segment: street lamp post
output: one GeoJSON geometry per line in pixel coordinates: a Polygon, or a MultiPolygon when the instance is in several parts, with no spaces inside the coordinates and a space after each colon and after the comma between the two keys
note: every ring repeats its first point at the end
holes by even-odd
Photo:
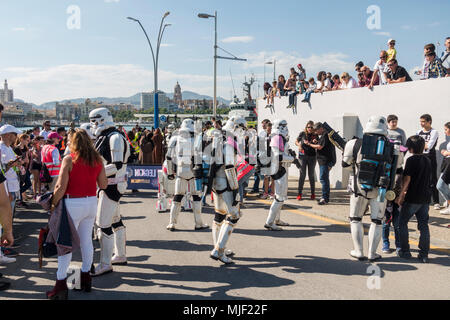
{"type": "Polygon", "coordinates": [[[144,33],[146,37],[151,50],[153,60],[154,72],[154,127],[159,129],[159,109],[158,86],[158,73],[159,57],[160,47],[163,35],[166,28],[172,24],[165,24],[163,27],[163,23],[165,19],[171,12],[166,12],[162,18],[157,39],[156,56],[153,47],[146,31],[143,26],[139,20],[131,17],[127,17],[127,19],[137,22],[140,26],[144,33]]]}
{"type": "MultiPolygon", "coordinates": [[[[232,55],[234,57],[224,57],[218,56],[217,51],[220,48],[217,44],[217,11],[215,11],[215,15],[213,15],[202,13],[198,14],[198,17],[203,19],[214,18],[215,20],[215,32],[214,53],[214,95],[213,108],[213,112],[215,119],[217,116],[217,59],[223,59],[239,61],[247,61],[246,59],[242,59],[238,58],[231,54],[227,52],[228,54],[232,55]]],[[[221,50],[226,51],[221,48],[220,47],[221,50]]]]}

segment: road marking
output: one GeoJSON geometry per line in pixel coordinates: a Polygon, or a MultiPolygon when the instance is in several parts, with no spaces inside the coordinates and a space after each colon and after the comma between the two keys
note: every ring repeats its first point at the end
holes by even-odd
{"type": "MultiPolygon", "coordinates": [[[[287,210],[283,210],[289,212],[307,217],[317,220],[323,221],[331,224],[349,227],[350,223],[337,220],[330,218],[324,217],[313,213],[302,211],[298,209],[293,208],[289,203],[284,205],[291,208],[287,210]]],[[[434,250],[448,254],[450,254],[450,249],[438,247],[430,245],[430,250],[434,250]]],[[[270,200],[256,199],[258,202],[263,203],[270,205],[273,203],[270,200]]],[[[408,243],[418,246],[418,242],[410,239],[408,243]]],[[[388,238],[395,241],[395,237],[391,234],[388,238]]],[[[364,227],[364,231],[368,233],[368,228],[364,227]]]]}

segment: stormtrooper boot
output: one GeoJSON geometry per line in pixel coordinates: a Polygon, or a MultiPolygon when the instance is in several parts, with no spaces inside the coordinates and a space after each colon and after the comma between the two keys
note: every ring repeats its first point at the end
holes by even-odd
{"type": "Polygon", "coordinates": [[[93,273],[91,271],[91,276],[94,277],[109,273],[113,271],[112,265],[111,264],[111,260],[113,252],[114,246],[114,234],[109,235],[105,234],[100,228],[98,231],[98,236],[100,244],[101,249],[100,258],[100,262],[95,269],[93,273]]]}
{"type": "Polygon", "coordinates": [[[204,224],[203,224],[201,216],[202,206],[201,201],[194,201],[193,204],[193,211],[195,223],[195,230],[200,230],[208,228],[208,225],[204,224]]]}
{"type": "Polygon", "coordinates": [[[268,217],[265,225],[263,226],[267,229],[273,231],[282,231],[283,229],[275,224],[275,220],[281,209],[283,205],[283,202],[279,202],[276,200],[274,200],[270,209],[268,217]]]}
{"type": "Polygon", "coordinates": [[[234,228],[233,224],[227,221],[222,225],[222,226],[219,234],[217,243],[213,251],[211,252],[210,257],[215,260],[219,260],[225,264],[229,264],[233,263],[232,259],[231,259],[225,255],[224,251],[228,240],[234,228]]]}
{"type": "Polygon", "coordinates": [[[126,252],[126,227],[122,226],[115,230],[114,231],[114,235],[115,245],[114,254],[111,261],[112,265],[126,265],[127,263],[126,252]]]}
{"type": "MultiPolygon", "coordinates": [[[[217,239],[221,229],[222,224],[223,226],[223,222],[221,223],[215,222],[217,221],[213,221],[212,229],[213,243],[214,247],[216,247],[217,243],[217,239]]],[[[234,254],[234,252],[233,251],[229,249],[225,249],[224,254],[227,256],[233,256],[234,254]]]]}
{"type": "Polygon", "coordinates": [[[182,203],[173,201],[172,204],[170,214],[170,221],[168,227],[167,225],[167,229],[171,231],[175,231],[176,227],[177,220],[179,213],[181,210],[181,204],[182,203]]]}
{"type": "Polygon", "coordinates": [[[382,225],[377,225],[376,223],[372,223],[369,230],[369,251],[368,258],[370,262],[374,262],[381,259],[381,255],[377,254],[376,251],[380,242],[382,233],[382,225]]]}
{"type": "Polygon", "coordinates": [[[350,251],[350,255],[360,261],[366,260],[366,258],[363,253],[363,241],[364,231],[362,222],[358,221],[352,221],[350,224],[351,229],[351,233],[354,246],[354,250],[350,251]]]}

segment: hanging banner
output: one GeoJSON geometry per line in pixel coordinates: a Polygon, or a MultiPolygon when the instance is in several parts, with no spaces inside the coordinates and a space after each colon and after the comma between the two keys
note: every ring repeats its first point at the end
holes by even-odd
{"type": "Polygon", "coordinates": [[[147,165],[127,165],[128,185],[127,189],[134,190],[139,189],[154,190],[158,190],[158,170],[162,169],[161,165],[157,166],[147,165]]]}

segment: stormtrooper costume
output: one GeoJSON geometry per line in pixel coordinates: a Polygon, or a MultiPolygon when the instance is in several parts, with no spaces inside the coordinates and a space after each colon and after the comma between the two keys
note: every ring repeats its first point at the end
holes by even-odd
{"type": "Polygon", "coordinates": [[[126,252],[126,229],[122,222],[119,206],[120,199],[127,187],[126,163],[130,155],[130,147],[126,139],[115,127],[112,116],[109,110],[105,108],[99,108],[92,111],[89,115],[92,132],[97,139],[95,143],[95,147],[102,157],[108,179],[108,187],[104,190],[99,190],[98,195],[98,208],[96,222],[98,229],[97,233],[101,248],[100,262],[96,268],[90,272],[92,276],[99,276],[113,271],[112,265],[123,265],[127,263],[126,252]]]}
{"type": "MultiPolygon", "coordinates": [[[[165,160],[162,166],[162,170],[158,170],[158,193],[157,208],[158,212],[162,213],[166,211],[171,208],[172,204],[173,197],[175,193],[175,180],[170,180],[167,173],[167,160],[165,160]]],[[[187,195],[182,199],[182,209],[187,210],[192,210],[192,203],[187,195]]]]}
{"type": "Polygon", "coordinates": [[[175,232],[178,216],[181,210],[181,202],[184,196],[191,195],[193,200],[192,207],[195,223],[195,230],[201,230],[209,227],[202,222],[201,214],[202,208],[201,200],[202,188],[196,188],[196,182],[198,175],[202,175],[201,159],[200,162],[195,160],[196,155],[194,151],[194,128],[195,124],[192,119],[185,119],[182,123],[177,135],[171,138],[168,145],[168,149],[166,157],[168,179],[175,179],[175,191],[170,212],[170,221],[167,229],[175,232]]]}
{"type": "MultiPolygon", "coordinates": [[[[386,205],[385,197],[380,195],[383,191],[378,182],[365,184],[363,179],[373,176],[374,164],[379,163],[376,168],[386,166],[390,166],[389,162],[379,158],[380,161],[364,160],[370,158],[377,160],[377,155],[373,156],[373,153],[382,155],[391,152],[387,151],[390,145],[386,138],[388,134],[386,120],[384,117],[371,116],[364,131],[364,135],[363,139],[354,139],[349,141],[345,146],[342,165],[345,170],[351,169],[349,184],[349,189],[352,193],[350,200],[350,220],[351,232],[354,248],[350,253],[351,256],[361,261],[366,260],[363,250],[363,241],[364,231],[362,220],[364,214],[370,205],[371,223],[368,236],[369,238],[368,258],[371,263],[382,258],[376,251],[381,239],[382,233],[382,221],[384,216],[386,205]],[[374,150],[371,155],[367,150],[374,150]]],[[[378,177],[372,181],[380,181],[378,177]]]]}
{"type": "Polygon", "coordinates": [[[244,118],[234,118],[228,120],[226,124],[223,128],[223,132],[216,130],[213,135],[211,162],[211,173],[213,176],[212,188],[215,210],[216,212],[212,228],[212,232],[214,248],[210,254],[210,257],[215,260],[219,260],[226,264],[230,264],[234,262],[228,257],[234,254],[231,250],[226,250],[226,245],[233,230],[241,217],[239,203],[236,199],[239,188],[236,169],[237,161],[236,152],[237,148],[237,144],[235,136],[243,136],[242,126],[246,126],[244,118]]]}
{"type": "Polygon", "coordinates": [[[285,200],[287,200],[288,186],[288,171],[290,166],[294,160],[294,157],[290,155],[288,142],[289,138],[289,132],[287,126],[287,122],[284,120],[275,120],[273,123],[273,129],[274,129],[270,144],[271,152],[271,175],[274,181],[275,189],[274,191],[275,197],[270,209],[266,223],[264,227],[269,230],[276,231],[284,230],[280,226],[287,226],[288,224],[280,220],[281,209],[285,200]]]}

